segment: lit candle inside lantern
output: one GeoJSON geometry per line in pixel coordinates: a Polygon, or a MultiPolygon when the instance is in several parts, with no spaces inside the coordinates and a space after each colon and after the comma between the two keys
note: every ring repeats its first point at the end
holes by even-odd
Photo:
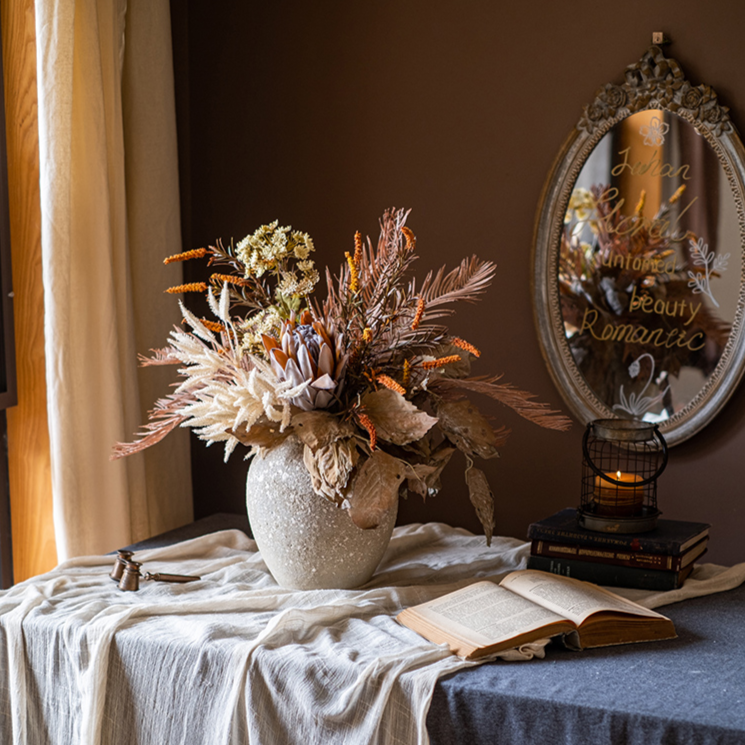
{"type": "Polygon", "coordinates": [[[608,472],[604,475],[621,483],[617,485],[603,479],[599,476],[595,476],[595,486],[594,491],[596,502],[611,503],[626,505],[642,502],[644,490],[642,486],[636,485],[643,479],[637,474],[618,471],[614,473],[608,472]]]}

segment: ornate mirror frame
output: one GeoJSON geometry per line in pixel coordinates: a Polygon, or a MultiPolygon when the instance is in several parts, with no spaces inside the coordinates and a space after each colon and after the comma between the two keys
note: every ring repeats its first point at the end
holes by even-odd
{"type": "Polygon", "coordinates": [[[745,371],[745,335],[743,328],[745,301],[745,149],[729,117],[729,109],[719,103],[715,92],[707,85],[694,86],[686,80],[678,62],[666,57],[658,46],[651,46],[638,63],[627,67],[623,84],[607,84],[597,92],[595,99],[585,107],[579,122],[562,147],[545,183],[538,212],[534,237],[532,273],[535,322],[543,356],[553,380],[573,414],[584,424],[594,419],[617,418],[616,414],[591,390],[577,366],[566,339],[560,303],[558,272],[560,244],[564,218],[577,177],[595,147],[614,125],[637,112],[652,109],[660,109],[674,113],[692,125],[709,143],[721,164],[732,191],[739,225],[741,266],[738,301],[728,340],[717,365],[695,397],[683,408],[659,424],[669,446],[687,440],[709,423],[730,398],[745,371]]]}

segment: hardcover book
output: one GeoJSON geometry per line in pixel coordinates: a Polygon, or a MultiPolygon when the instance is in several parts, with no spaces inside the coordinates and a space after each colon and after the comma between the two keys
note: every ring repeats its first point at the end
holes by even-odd
{"type": "Polygon", "coordinates": [[[563,635],[568,646],[578,649],[673,638],[677,635],[672,620],[597,586],[571,578],[528,569],[510,573],[499,584],[489,581],[480,581],[431,601],[404,610],[397,617],[398,621],[436,644],[446,643],[454,653],[467,659],[476,659],[547,637],[563,635]]]}
{"type": "Polygon", "coordinates": [[[706,552],[708,543],[708,536],[680,554],[664,554],[625,550],[614,548],[602,548],[573,543],[539,540],[532,541],[531,550],[531,555],[571,559],[633,567],[671,571],[678,571],[686,567],[706,552]]]}
{"type": "Polygon", "coordinates": [[[640,534],[626,534],[591,531],[581,528],[577,523],[575,508],[567,508],[549,517],[531,524],[528,530],[528,539],[580,544],[586,546],[591,546],[670,555],[680,554],[695,544],[707,537],[711,526],[706,523],[662,519],[658,519],[657,526],[654,530],[640,534]]]}
{"type": "Polygon", "coordinates": [[[628,567],[580,560],[539,556],[531,555],[528,559],[528,568],[604,585],[662,591],[678,589],[694,568],[692,563],[678,572],[644,568],[628,567]]]}

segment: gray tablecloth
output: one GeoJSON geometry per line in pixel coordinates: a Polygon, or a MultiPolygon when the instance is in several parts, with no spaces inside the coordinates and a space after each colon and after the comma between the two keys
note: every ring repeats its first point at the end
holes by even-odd
{"type": "Polygon", "coordinates": [[[616,744],[623,745],[733,745],[745,743],[745,585],[736,589],[667,606],[661,611],[673,620],[680,638],[663,642],[571,652],[552,642],[544,659],[517,664],[504,662],[490,663],[452,675],[437,683],[427,721],[432,745],[463,743],[470,745],[616,744]]]}

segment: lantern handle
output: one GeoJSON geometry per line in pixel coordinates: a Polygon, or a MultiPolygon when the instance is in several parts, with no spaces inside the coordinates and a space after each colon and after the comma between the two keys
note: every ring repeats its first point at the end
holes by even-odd
{"type": "MultiPolygon", "coordinates": [[[[660,476],[667,466],[668,460],[668,448],[666,443],[660,432],[657,424],[653,424],[653,430],[654,436],[660,445],[662,453],[662,460],[661,464],[655,473],[651,476],[638,482],[634,482],[635,487],[645,486],[652,483],[660,476]]],[[[628,483],[611,478],[597,467],[590,456],[587,445],[590,432],[593,427],[593,423],[590,423],[583,436],[582,445],[583,454],[587,463],[595,474],[605,481],[616,486],[627,487],[628,483]]]]}

